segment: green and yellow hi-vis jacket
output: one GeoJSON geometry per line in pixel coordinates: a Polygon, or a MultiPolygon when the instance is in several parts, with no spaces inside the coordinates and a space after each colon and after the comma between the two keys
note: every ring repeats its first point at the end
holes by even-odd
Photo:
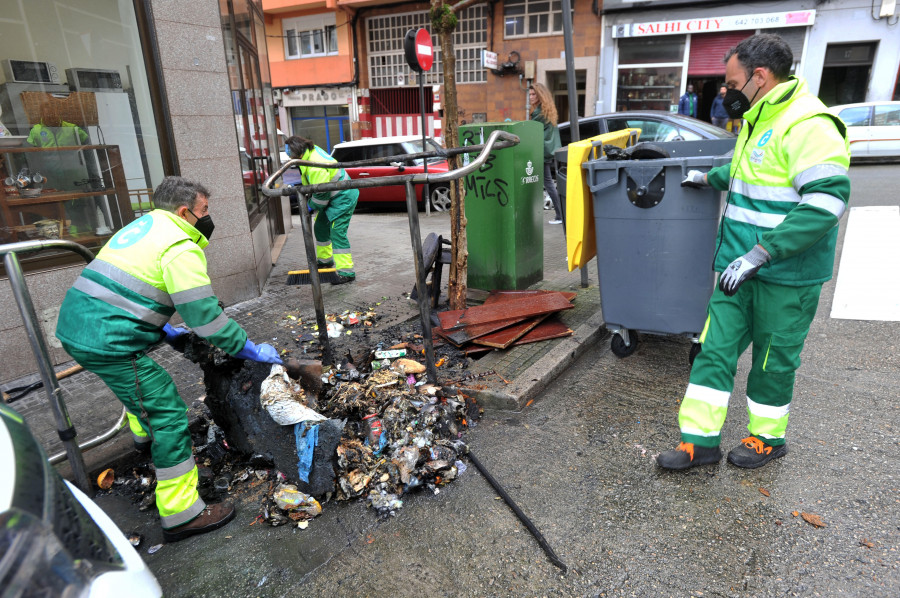
{"type": "Polygon", "coordinates": [[[219,306],[207,273],[207,262],[202,250],[209,241],[186,221],[167,211],[157,209],[132,222],[116,233],[84,270],[66,295],[60,310],[56,335],[63,342],[83,350],[113,357],[127,357],[144,350],[163,339],[162,327],[176,311],[194,332],[229,354],[237,354],[244,346],[248,335],[235,321],[227,317],[219,306]]]}
{"type": "Polygon", "coordinates": [[[729,191],[728,204],[719,233],[714,269],[719,272],[758,243],[770,254],[771,259],[756,275],[761,280],[791,286],[805,286],[824,282],[832,278],[839,219],[846,209],[850,198],[849,147],[844,124],[837,118],[827,113],[825,105],[808,91],[805,81],[791,76],[787,81],[776,86],[748,111],[735,148],[735,159],[729,164],[712,169],[708,174],[708,181],[716,190],[729,191]]]}
{"type": "MultiPolygon", "coordinates": [[[[310,185],[342,181],[350,178],[342,168],[320,168],[308,166],[297,166],[301,173],[303,185],[310,185]]],[[[354,207],[357,193],[349,193],[357,190],[337,190],[314,193],[310,199],[310,205],[317,210],[324,210],[334,203],[339,203],[344,199],[342,194],[347,196],[345,203],[350,204],[351,194],[354,207]]],[[[329,163],[336,163],[335,159],[317,146],[310,150],[306,151],[300,159],[302,160],[329,163]]],[[[333,207],[340,208],[345,206],[334,205],[333,207]]]]}

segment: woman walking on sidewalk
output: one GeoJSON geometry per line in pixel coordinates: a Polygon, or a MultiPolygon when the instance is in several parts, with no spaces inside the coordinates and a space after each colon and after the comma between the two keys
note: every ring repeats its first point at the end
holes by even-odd
{"type": "Polygon", "coordinates": [[[534,107],[530,115],[530,119],[542,123],[544,130],[544,189],[551,198],[555,212],[555,217],[549,224],[563,224],[563,219],[560,198],[550,169],[554,158],[554,152],[561,147],[560,136],[557,125],[558,119],[556,108],[548,88],[542,84],[536,83],[529,87],[529,102],[534,107]]]}

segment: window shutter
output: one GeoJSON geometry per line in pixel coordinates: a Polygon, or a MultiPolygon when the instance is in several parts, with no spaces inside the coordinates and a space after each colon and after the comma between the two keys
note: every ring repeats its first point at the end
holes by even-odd
{"type": "Polygon", "coordinates": [[[688,71],[688,76],[713,76],[725,74],[725,65],[723,61],[725,53],[741,41],[753,35],[754,31],[731,32],[707,34],[692,34],[688,71]]]}

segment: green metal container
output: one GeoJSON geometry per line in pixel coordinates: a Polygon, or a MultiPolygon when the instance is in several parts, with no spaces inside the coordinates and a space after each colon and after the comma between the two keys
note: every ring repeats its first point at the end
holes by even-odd
{"type": "MultiPolygon", "coordinates": [[[[535,121],[518,122],[480,123],[460,126],[460,145],[476,145],[484,142],[493,130],[503,130],[519,136],[521,142],[517,146],[493,151],[487,162],[477,171],[465,177],[465,213],[467,221],[468,259],[468,274],[467,283],[468,287],[489,290],[523,289],[543,279],[543,126],[535,121]]],[[[473,159],[478,154],[470,154],[468,159],[473,159]]],[[[463,164],[468,162],[463,154],[463,164]]]]}

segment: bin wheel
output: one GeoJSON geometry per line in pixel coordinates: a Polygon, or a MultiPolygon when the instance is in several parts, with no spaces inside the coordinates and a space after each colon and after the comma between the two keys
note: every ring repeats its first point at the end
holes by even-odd
{"type": "Polygon", "coordinates": [[[628,331],[628,335],[630,339],[630,346],[626,346],[624,340],[621,335],[617,334],[613,335],[611,342],[611,350],[616,357],[623,358],[629,356],[636,350],[638,343],[638,336],[637,331],[629,329],[628,331]]]}
{"type": "Polygon", "coordinates": [[[689,364],[692,366],[697,355],[699,355],[702,349],[702,344],[698,342],[696,343],[692,343],[689,354],[689,364]]]}

